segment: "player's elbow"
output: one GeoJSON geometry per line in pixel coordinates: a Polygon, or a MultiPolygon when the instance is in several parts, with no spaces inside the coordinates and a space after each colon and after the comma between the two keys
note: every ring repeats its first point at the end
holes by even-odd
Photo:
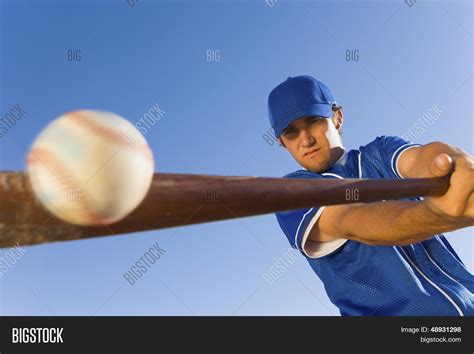
{"type": "Polygon", "coordinates": [[[337,205],[325,207],[315,226],[311,232],[310,237],[311,240],[317,242],[326,242],[341,238],[349,238],[354,237],[355,228],[352,227],[350,220],[347,216],[348,211],[357,207],[358,204],[348,204],[346,205],[337,205]]]}

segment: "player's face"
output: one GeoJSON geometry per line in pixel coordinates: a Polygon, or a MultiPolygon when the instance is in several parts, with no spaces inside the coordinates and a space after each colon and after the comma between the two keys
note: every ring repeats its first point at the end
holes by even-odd
{"type": "Polygon", "coordinates": [[[289,151],[294,158],[305,168],[311,171],[319,173],[328,170],[335,162],[340,157],[343,150],[341,139],[339,132],[342,124],[342,116],[337,121],[336,125],[332,119],[313,117],[303,117],[296,120],[284,130],[280,137],[282,143],[289,151]]]}

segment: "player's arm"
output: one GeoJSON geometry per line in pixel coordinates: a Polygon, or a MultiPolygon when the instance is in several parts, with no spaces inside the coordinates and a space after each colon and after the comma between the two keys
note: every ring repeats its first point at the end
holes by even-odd
{"type": "Polygon", "coordinates": [[[309,239],[318,242],[331,241],[338,238],[344,238],[351,239],[368,244],[388,245],[407,244],[419,242],[438,233],[447,232],[474,225],[474,169],[473,158],[462,150],[443,143],[435,142],[421,147],[414,147],[403,152],[398,161],[398,169],[403,177],[437,177],[446,176],[454,169],[450,179],[450,187],[447,193],[440,197],[427,198],[423,201],[418,202],[400,201],[390,201],[365,204],[357,204],[326,207],[310,232],[309,239]]]}

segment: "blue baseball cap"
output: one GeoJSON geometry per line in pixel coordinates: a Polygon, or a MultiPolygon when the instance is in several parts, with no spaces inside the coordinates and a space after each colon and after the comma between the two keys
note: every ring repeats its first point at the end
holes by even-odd
{"type": "Polygon", "coordinates": [[[280,84],[271,91],[268,98],[268,107],[270,122],[277,138],[279,138],[284,129],[295,120],[302,117],[311,116],[317,116],[327,118],[331,118],[333,113],[332,108],[337,102],[328,87],[323,83],[310,76],[304,75],[302,76],[288,77],[287,80],[280,84]]]}

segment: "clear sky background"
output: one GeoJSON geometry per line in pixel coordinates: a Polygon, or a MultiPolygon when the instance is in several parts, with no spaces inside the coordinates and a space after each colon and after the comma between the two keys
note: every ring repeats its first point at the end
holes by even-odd
{"type": "MultiPolygon", "coordinates": [[[[28,113],[0,139],[0,170],[24,170],[26,154],[36,135],[54,118],[75,108],[109,109],[136,123],[154,104],[167,113],[145,135],[154,152],[157,172],[280,177],[300,168],[284,149],[262,138],[271,132],[267,114],[267,96],[271,89],[289,76],[309,74],[328,84],[345,111],[344,142],[346,149],[357,148],[380,135],[403,135],[433,104],[444,112],[415,142],[423,143],[438,140],[458,146],[473,154],[473,5],[468,1],[417,1],[411,6],[403,1],[286,1],[280,0],[160,1],[130,0],[66,1],[0,0],[0,117],[18,104],[28,113]],[[81,61],[68,61],[68,50],[81,50],[81,61]],[[220,53],[209,62],[208,52],[220,53]]],[[[111,237],[26,247],[24,256],[0,278],[0,315],[339,315],[337,308],[328,301],[322,284],[301,255],[295,258],[273,215],[253,217],[111,237]],[[132,287],[122,275],[156,242],[167,252],[132,287]],[[263,276],[278,259],[289,252],[291,261],[282,275],[270,285],[263,276]]],[[[472,227],[446,235],[472,273],[474,266],[474,237],[472,227]]]]}

